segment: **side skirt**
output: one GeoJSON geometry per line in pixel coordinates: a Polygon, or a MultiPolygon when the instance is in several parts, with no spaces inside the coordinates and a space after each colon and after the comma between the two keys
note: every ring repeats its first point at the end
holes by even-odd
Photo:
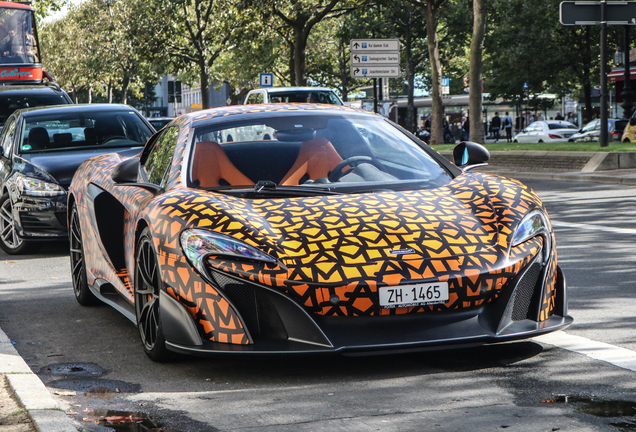
{"type": "Polygon", "coordinates": [[[98,299],[112,307],[122,314],[134,324],[136,325],[136,316],[134,306],[127,301],[110,283],[102,279],[97,279],[94,285],[89,286],[91,291],[98,299]]]}

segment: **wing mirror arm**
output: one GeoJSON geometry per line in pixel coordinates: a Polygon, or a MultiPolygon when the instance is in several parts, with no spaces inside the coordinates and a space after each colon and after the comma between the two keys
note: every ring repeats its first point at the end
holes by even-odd
{"type": "Polygon", "coordinates": [[[113,170],[111,174],[111,178],[117,186],[130,186],[144,188],[156,195],[164,192],[165,190],[161,187],[152,183],[142,182],[137,181],[139,173],[140,161],[138,157],[134,157],[125,160],[117,165],[113,170]]]}
{"type": "Polygon", "coordinates": [[[464,171],[467,171],[474,168],[486,166],[489,164],[485,163],[490,159],[490,155],[487,149],[483,145],[468,141],[463,141],[456,146],[453,150],[453,157],[455,165],[459,167],[464,171]]]}

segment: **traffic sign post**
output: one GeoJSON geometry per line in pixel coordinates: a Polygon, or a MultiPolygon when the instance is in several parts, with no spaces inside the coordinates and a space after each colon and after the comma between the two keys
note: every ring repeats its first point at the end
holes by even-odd
{"type": "Polygon", "coordinates": [[[606,18],[605,21],[607,25],[636,25],[636,2],[632,1],[565,1],[560,3],[560,22],[564,25],[601,25],[601,8],[605,9],[606,18]]]}
{"type": "Polygon", "coordinates": [[[374,111],[377,112],[377,92],[375,79],[380,78],[395,78],[400,76],[400,55],[399,51],[400,47],[399,39],[354,39],[350,41],[351,55],[351,78],[370,78],[374,79],[374,111]]]}
{"type": "MultiPolygon", "coordinates": [[[[598,1],[565,1],[560,3],[560,21],[562,25],[600,25],[601,89],[601,116],[600,147],[608,147],[608,132],[607,75],[606,71],[607,65],[606,57],[607,33],[607,25],[636,25],[636,2],[630,1],[613,1],[602,0],[598,1]]],[[[629,64],[625,64],[625,68],[629,68],[629,64]]]]}

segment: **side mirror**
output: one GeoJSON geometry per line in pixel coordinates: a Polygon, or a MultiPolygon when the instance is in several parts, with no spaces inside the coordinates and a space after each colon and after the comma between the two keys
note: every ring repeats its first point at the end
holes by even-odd
{"type": "Polygon", "coordinates": [[[140,165],[140,161],[139,157],[131,157],[133,158],[127,159],[115,166],[111,174],[112,179],[118,186],[131,186],[143,188],[155,194],[159,194],[164,192],[164,189],[160,186],[151,183],[143,182],[138,182],[138,177],[140,165]]]}
{"type": "Polygon", "coordinates": [[[139,171],[139,163],[140,161],[138,157],[134,157],[129,159],[125,160],[117,165],[113,170],[111,174],[112,180],[116,183],[136,183],[139,171]]]}
{"type": "Polygon", "coordinates": [[[631,117],[633,118],[630,118],[629,122],[630,126],[636,126],[636,117],[631,117]]]}
{"type": "Polygon", "coordinates": [[[483,146],[477,143],[465,141],[457,145],[453,150],[453,156],[455,165],[459,167],[475,166],[484,164],[490,159],[490,155],[487,149],[483,146]]]}

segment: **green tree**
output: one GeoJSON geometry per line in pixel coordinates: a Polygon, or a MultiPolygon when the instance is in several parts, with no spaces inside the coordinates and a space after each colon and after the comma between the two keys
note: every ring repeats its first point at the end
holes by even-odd
{"type": "Polygon", "coordinates": [[[341,16],[365,4],[368,0],[295,0],[291,2],[287,0],[252,0],[254,5],[262,12],[262,19],[266,22],[272,19],[276,19],[276,30],[285,40],[289,47],[289,72],[292,85],[303,86],[307,84],[306,67],[306,58],[307,44],[311,32],[317,24],[324,20],[341,16]]]}

